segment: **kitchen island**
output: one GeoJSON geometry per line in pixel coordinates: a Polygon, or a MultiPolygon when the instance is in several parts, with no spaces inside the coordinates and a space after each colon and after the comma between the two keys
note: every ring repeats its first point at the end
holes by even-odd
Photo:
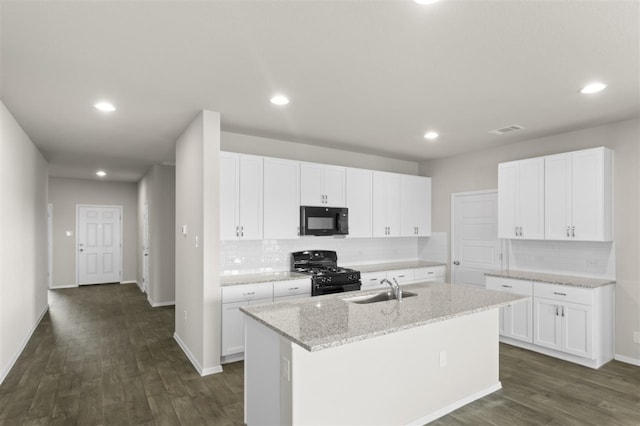
{"type": "Polygon", "coordinates": [[[287,425],[291,424],[320,425],[376,425],[424,424],[474,400],[500,389],[498,373],[498,308],[528,298],[498,292],[442,283],[426,283],[402,287],[403,291],[416,293],[413,297],[367,304],[354,303],[350,299],[377,291],[342,293],[267,305],[247,306],[240,309],[246,315],[245,330],[245,421],[248,425],[287,425]]]}

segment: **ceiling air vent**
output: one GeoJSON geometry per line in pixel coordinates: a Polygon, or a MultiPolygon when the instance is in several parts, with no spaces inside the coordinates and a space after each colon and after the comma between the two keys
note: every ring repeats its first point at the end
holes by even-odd
{"type": "Polygon", "coordinates": [[[497,135],[502,135],[516,131],[520,130],[525,129],[523,126],[517,125],[512,125],[498,129],[490,131],[489,132],[489,133],[497,135]]]}

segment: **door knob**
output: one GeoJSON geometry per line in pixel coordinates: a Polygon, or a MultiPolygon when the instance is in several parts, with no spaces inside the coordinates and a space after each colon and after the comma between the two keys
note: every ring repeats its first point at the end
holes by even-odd
{"type": "Polygon", "coordinates": [[[453,264],[456,265],[460,265],[460,262],[458,261],[454,261],[453,264]]]}

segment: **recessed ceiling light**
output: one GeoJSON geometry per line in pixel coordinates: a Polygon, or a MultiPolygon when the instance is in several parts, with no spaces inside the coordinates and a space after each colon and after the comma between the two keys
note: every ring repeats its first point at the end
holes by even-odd
{"type": "Polygon", "coordinates": [[[106,112],[112,112],[116,110],[116,109],[113,104],[109,103],[111,102],[102,101],[95,104],[94,105],[95,108],[101,111],[106,112]]]}
{"type": "Polygon", "coordinates": [[[424,138],[428,140],[433,140],[439,137],[439,135],[437,132],[431,131],[427,131],[429,132],[425,133],[424,138]]]}
{"type": "Polygon", "coordinates": [[[599,82],[594,82],[588,84],[582,88],[580,92],[584,94],[590,94],[599,92],[605,89],[607,86],[606,84],[599,82]]]}
{"type": "Polygon", "coordinates": [[[289,100],[286,96],[282,95],[274,95],[270,100],[270,102],[276,105],[285,105],[289,104],[290,101],[289,100]]]}
{"type": "Polygon", "coordinates": [[[412,0],[416,3],[422,5],[427,5],[435,3],[439,1],[440,0],[412,0]]]}
{"type": "Polygon", "coordinates": [[[101,177],[105,177],[107,173],[103,170],[98,170],[96,173],[97,176],[101,177]]]}

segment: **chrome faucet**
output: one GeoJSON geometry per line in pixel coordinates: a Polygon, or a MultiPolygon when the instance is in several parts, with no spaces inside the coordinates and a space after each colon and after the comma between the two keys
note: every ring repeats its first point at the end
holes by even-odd
{"type": "Polygon", "coordinates": [[[385,278],[380,281],[381,284],[387,283],[392,289],[394,293],[396,300],[401,301],[402,299],[402,291],[400,287],[395,278],[391,278],[393,279],[393,283],[387,279],[385,278]]]}

